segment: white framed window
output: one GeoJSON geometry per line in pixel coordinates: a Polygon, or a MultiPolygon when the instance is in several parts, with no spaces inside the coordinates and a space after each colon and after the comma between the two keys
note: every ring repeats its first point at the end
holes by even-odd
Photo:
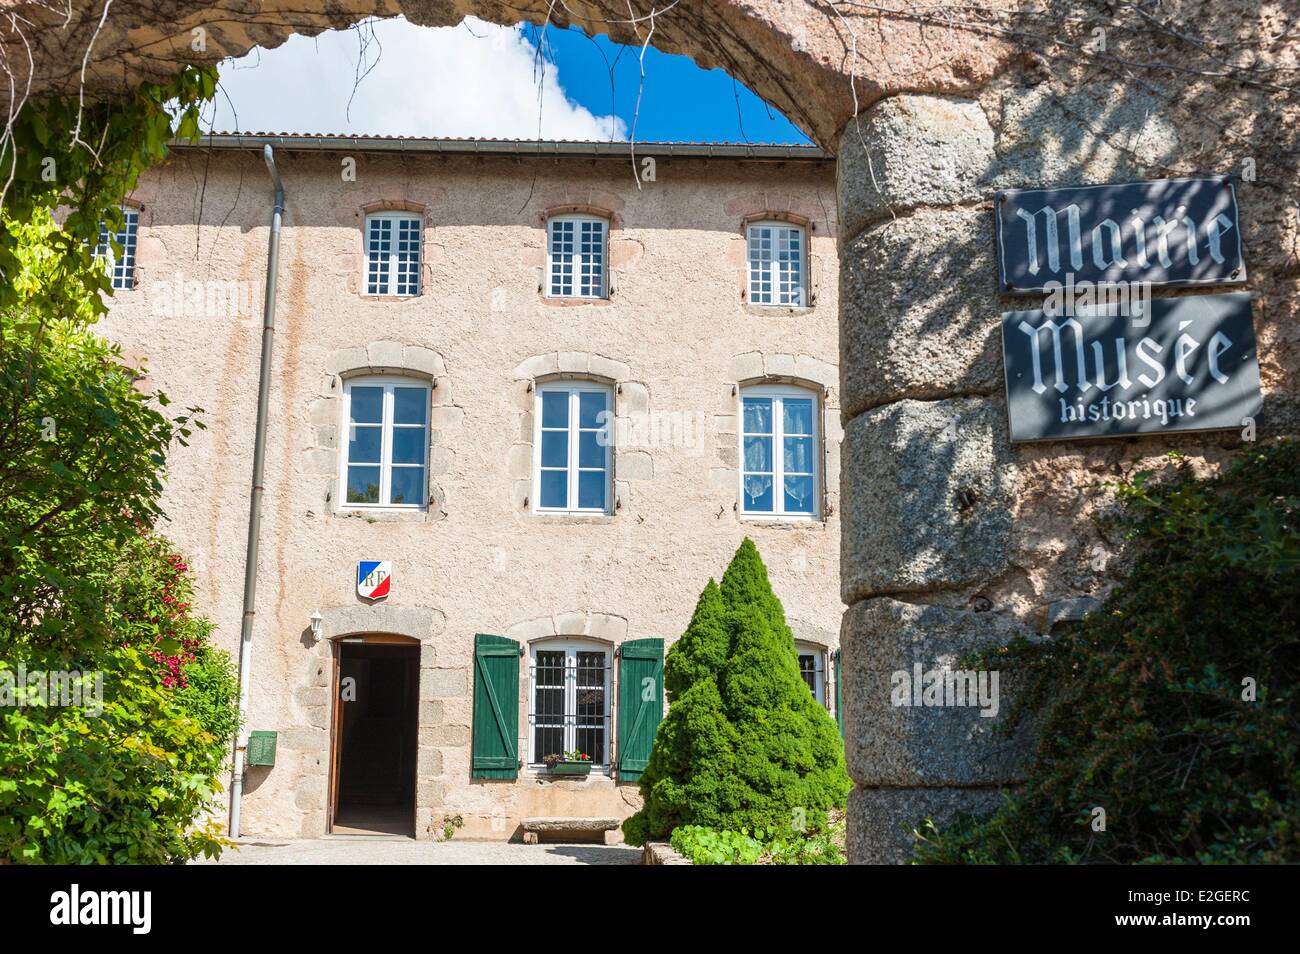
{"type": "Polygon", "coordinates": [[[113,289],[130,289],[134,287],[134,274],[139,216],[138,210],[131,208],[122,208],[123,224],[122,229],[110,235],[106,224],[101,222],[99,240],[94,251],[94,256],[105,262],[113,289]],[[120,252],[113,247],[115,242],[120,252]]]}
{"type": "Polygon", "coordinates": [[[763,221],[749,224],[747,230],[749,300],[751,304],[794,307],[806,305],[806,242],[805,231],[801,226],[775,221],[763,221]]]}
{"type": "Polygon", "coordinates": [[[819,513],[820,455],[819,400],[813,392],[794,386],[758,386],[741,389],[740,501],[742,514],[791,519],[816,518],[819,513]]]}
{"type": "Polygon", "coordinates": [[[535,511],[580,514],[612,512],[613,388],[599,383],[567,381],[540,385],[536,390],[534,455],[535,459],[533,497],[535,511]]]}
{"type": "Polygon", "coordinates": [[[421,217],[406,214],[381,213],[368,216],[366,222],[366,251],[367,255],[366,294],[378,296],[414,296],[420,294],[421,248],[423,225],[421,217]]]}
{"type": "Polygon", "coordinates": [[[607,296],[606,264],[608,224],[605,219],[589,215],[566,214],[552,217],[548,221],[547,296],[555,298],[599,299],[607,296]]]}
{"type": "Polygon", "coordinates": [[[594,767],[609,765],[609,745],[611,670],[609,648],[600,644],[580,641],[547,640],[531,644],[530,651],[529,729],[530,765],[541,765],[547,756],[576,751],[589,755],[594,767]]]}
{"type": "Polygon", "coordinates": [[[829,709],[826,690],[826,651],[821,647],[813,644],[796,642],[795,647],[801,677],[819,703],[829,709]]]}
{"type": "Polygon", "coordinates": [[[427,483],[428,421],[431,388],[415,379],[399,377],[366,377],[345,381],[343,403],[346,441],[341,465],[342,508],[422,509],[426,503],[427,483]]]}

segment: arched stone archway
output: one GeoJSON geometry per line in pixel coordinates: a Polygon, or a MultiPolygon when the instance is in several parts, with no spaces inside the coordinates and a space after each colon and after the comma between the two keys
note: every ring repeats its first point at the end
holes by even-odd
{"type": "MultiPolygon", "coordinates": [[[[973,89],[991,77],[1013,52],[1012,46],[977,21],[939,26],[907,14],[903,3],[898,15],[884,16],[845,4],[799,0],[687,0],[629,4],[624,0],[580,0],[559,4],[546,0],[334,0],[317,4],[297,4],[283,0],[215,4],[207,0],[117,0],[101,25],[101,4],[74,0],[69,11],[61,3],[27,11],[33,25],[23,33],[32,50],[31,93],[77,89],[84,55],[87,87],[98,92],[121,92],[140,79],[158,80],[171,75],[179,63],[213,63],[256,47],[275,48],[292,34],[314,35],[328,29],[347,27],[367,17],[402,15],[414,23],[431,26],[456,25],[468,14],[498,24],[576,25],[589,34],[603,34],[622,44],[651,43],[660,51],[690,55],[703,69],[722,68],[754,89],[825,147],[834,150],[839,133],[857,111],[882,97],[906,90],[958,92],[973,89]]],[[[13,33],[1,39],[20,91],[28,80],[26,47],[13,33]]],[[[1003,0],[993,0],[989,7],[1010,6],[1003,0]]]]}
{"type": "MultiPolygon", "coordinates": [[[[1300,358],[1291,332],[1298,222],[1284,213],[1294,206],[1297,170],[1274,157],[1296,154],[1297,109],[1271,105],[1263,86],[1253,103],[1207,128],[1200,113],[1219,108],[1227,79],[1169,71],[1134,80],[1130,61],[1121,80],[1105,73],[1106,56],[1087,62],[1079,36],[1060,37],[1073,62],[1055,63],[1017,44],[988,16],[959,21],[897,9],[806,0],[680,0],[664,11],[622,0],[516,0],[331,0],[314,10],[282,1],[215,6],[206,0],[117,0],[101,26],[99,3],[32,11],[25,35],[0,35],[17,88],[33,94],[77,89],[83,71],[90,96],[118,94],[140,79],[163,78],[184,62],[206,62],[375,16],[403,15],[421,25],[450,25],[471,14],[495,23],[550,22],[694,57],[701,67],[721,67],[763,96],[839,159],[841,357],[838,388],[845,434],[842,491],[845,696],[847,760],[856,786],[849,804],[850,856],[855,861],[900,861],[908,851],[907,829],[922,817],[993,804],[1000,788],[1021,778],[1025,747],[994,738],[974,712],[892,708],[887,694],[890,670],[950,661],[1024,631],[1044,611],[1082,595],[1103,595],[1112,582],[1106,570],[1089,570],[1088,555],[1110,548],[1093,521],[1108,480],[1159,458],[1172,444],[1161,437],[1077,446],[1010,447],[1006,431],[997,330],[999,312],[1008,306],[995,287],[990,202],[995,189],[1235,171],[1243,156],[1272,170],[1242,195],[1266,398],[1274,432],[1295,432],[1300,413],[1293,382],[1300,358]]],[[[1235,36],[1250,0],[1207,5],[1187,1],[1165,11],[1181,29],[1216,37],[1235,36]]],[[[1179,440],[1176,446],[1213,464],[1229,456],[1233,440],[1211,436],[1179,440]]],[[[1140,56],[1179,53],[1177,31],[1148,42],[1140,56]]],[[[1096,13],[1085,0],[1060,7],[1096,13]]],[[[985,14],[1014,5],[990,0],[985,14]]]]}

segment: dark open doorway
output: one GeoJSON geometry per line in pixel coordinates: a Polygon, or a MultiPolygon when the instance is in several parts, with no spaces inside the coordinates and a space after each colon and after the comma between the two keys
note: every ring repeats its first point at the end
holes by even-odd
{"type": "Polygon", "coordinates": [[[414,835],[419,661],[419,644],[379,639],[341,640],[336,646],[336,688],[333,727],[331,831],[337,834],[373,834],[414,835]]]}

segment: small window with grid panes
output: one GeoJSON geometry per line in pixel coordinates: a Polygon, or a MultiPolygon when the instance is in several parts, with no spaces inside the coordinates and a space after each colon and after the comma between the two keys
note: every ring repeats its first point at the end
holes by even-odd
{"type": "Polygon", "coordinates": [[[376,296],[410,297],[420,294],[422,220],[415,216],[386,213],[368,216],[366,224],[366,294],[376,296]]]}
{"type": "Polygon", "coordinates": [[[754,305],[801,307],[806,304],[805,231],[801,226],[780,222],[754,222],[747,227],[748,277],[748,301],[754,305]]]}
{"type": "Polygon", "coordinates": [[[547,296],[553,298],[598,299],[607,297],[607,279],[606,272],[608,223],[604,219],[587,215],[560,215],[548,219],[547,296]]]}
{"type": "Polygon", "coordinates": [[[127,290],[134,287],[139,210],[131,208],[122,209],[123,227],[114,233],[109,232],[106,224],[101,224],[98,242],[94,250],[94,256],[104,262],[109,274],[111,287],[116,290],[127,290]]]}

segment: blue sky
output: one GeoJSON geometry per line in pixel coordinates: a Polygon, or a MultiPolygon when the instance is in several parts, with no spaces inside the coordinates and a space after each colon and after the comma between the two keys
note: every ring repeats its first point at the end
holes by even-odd
{"type": "MultiPolygon", "coordinates": [[[[644,61],[646,75],[636,133],[638,140],[734,141],[804,143],[810,140],[780,113],[721,69],[702,71],[690,57],[662,53],[649,46],[644,61]]],[[[611,83],[608,63],[613,66],[613,112],[631,128],[640,80],[640,47],[615,44],[602,35],[590,39],[582,30],[550,27],[546,32],[547,46],[559,68],[561,84],[571,99],[597,113],[611,112],[611,83]]],[[[526,26],[523,35],[535,45],[542,31],[526,26]]]]}
{"type": "MultiPolygon", "coordinates": [[[[217,130],[518,138],[627,139],[630,134],[640,77],[640,47],[622,47],[602,37],[589,38],[579,30],[546,29],[545,68],[539,71],[537,51],[541,31],[531,26],[502,27],[469,19],[457,27],[419,28],[398,17],[312,38],[293,37],[282,46],[223,63],[217,105],[208,125],[217,130]]],[[[636,134],[637,140],[808,142],[799,130],[723,70],[701,71],[688,57],[667,55],[650,48],[645,53],[646,76],[636,134]]]]}

